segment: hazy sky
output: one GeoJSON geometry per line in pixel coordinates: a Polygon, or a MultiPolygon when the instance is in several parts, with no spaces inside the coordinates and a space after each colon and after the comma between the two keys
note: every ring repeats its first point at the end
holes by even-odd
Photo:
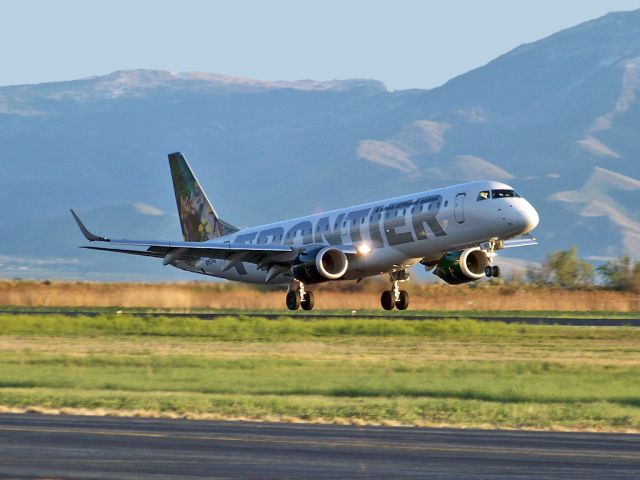
{"type": "Polygon", "coordinates": [[[434,87],[457,75],[483,64],[520,44],[534,41],[559,30],[612,11],[640,8],[640,0],[490,0],[430,1],[324,0],[320,1],[286,0],[171,1],[157,0],[101,1],[73,0],[44,1],[23,0],[1,2],[0,31],[0,85],[71,79],[102,74],[121,69],[148,68],[181,71],[204,71],[272,80],[355,78],[376,78],[394,89],[434,87]]]}

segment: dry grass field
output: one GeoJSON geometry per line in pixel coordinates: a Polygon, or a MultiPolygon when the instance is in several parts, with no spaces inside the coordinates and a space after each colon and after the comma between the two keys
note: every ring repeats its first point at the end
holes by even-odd
{"type": "MultiPolygon", "coordinates": [[[[206,308],[215,309],[284,309],[284,290],[257,288],[228,283],[206,283],[202,282],[150,284],[140,283],[111,283],[48,281],[8,281],[0,281],[0,305],[32,307],[125,307],[188,309],[206,308]]],[[[541,288],[484,282],[477,284],[457,286],[420,284],[411,281],[406,287],[411,293],[410,310],[452,311],[490,310],[525,311],[570,311],[593,312],[597,311],[626,312],[640,311],[640,295],[631,293],[608,291],[600,289],[576,290],[541,288]]],[[[374,280],[357,285],[352,282],[333,285],[313,286],[316,297],[316,310],[346,310],[379,309],[379,292],[388,286],[386,282],[374,280]]]]}

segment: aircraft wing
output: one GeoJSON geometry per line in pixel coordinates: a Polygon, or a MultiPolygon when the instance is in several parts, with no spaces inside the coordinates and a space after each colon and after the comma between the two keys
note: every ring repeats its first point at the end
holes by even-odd
{"type": "Polygon", "coordinates": [[[518,237],[504,241],[502,248],[512,248],[525,246],[536,245],[538,244],[536,238],[530,235],[523,235],[525,236],[518,237]]]}
{"type": "MultiPolygon", "coordinates": [[[[177,260],[196,260],[202,257],[229,260],[225,270],[241,262],[255,263],[261,266],[269,266],[275,264],[289,264],[304,250],[310,246],[301,246],[266,244],[245,244],[225,242],[208,242],[168,241],[144,240],[112,239],[96,235],[89,231],[74,211],[70,210],[72,215],[86,239],[91,242],[97,241],[109,243],[117,248],[86,246],[80,248],[111,252],[163,258],[163,264],[167,265],[177,260]],[[147,247],[146,251],[127,248],[119,248],[120,246],[133,247],[147,247]]],[[[357,254],[356,246],[344,245],[335,245],[346,254],[357,254]]]]}
{"type": "MultiPolygon", "coordinates": [[[[527,234],[514,238],[498,242],[495,246],[496,250],[519,247],[534,245],[539,244],[535,237],[527,234]]],[[[479,245],[481,249],[486,250],[491,250],[491,245],[488,241],[479,245]]]]}

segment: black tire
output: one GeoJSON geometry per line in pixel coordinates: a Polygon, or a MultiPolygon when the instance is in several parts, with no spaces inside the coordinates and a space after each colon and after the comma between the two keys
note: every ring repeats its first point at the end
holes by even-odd
{"type": "Polygon", "coordinates": [[[492,277],[493,271],[492,267],[491,266],[487,266],[485,269],[485,274],[488,278],[492,277]]]}
{"type": "Polygon", "coordinates": [[[399,298],[395,303],[396,308],[399,310],[405,310],[408,308],[409,304],[409,295],[407,291],[401,290],[400,290],[399,294],[399,298]]]}
{"type": "Polygon", "coordinates": [[[300,296],[298,292],[292,290],[287,293],[286,298],[286,305],[289,310],[297,310],[300,306],[300,296]]]}
{"type": "Polygon", "coordinates": [[[314,296],[313,292],[309,291],[307,291],[303,300],[301,300],[300,304],[303,310],[312,310],[314,306],[314,296]]]}
{"type": "Polygon", "coordinates": [[[501,271],[499,266],[493,266],[492,269],[492,276],[494,277],[498,277],[501,275],[501,271]]]}
{"type": "Polygon", "coordinates": [[[387,290],[388,291],[383,291],[381,295],[381,305],[384,310],[391,310],[394,308],[395,304],[393,296],[391,291],[387,290]]]}

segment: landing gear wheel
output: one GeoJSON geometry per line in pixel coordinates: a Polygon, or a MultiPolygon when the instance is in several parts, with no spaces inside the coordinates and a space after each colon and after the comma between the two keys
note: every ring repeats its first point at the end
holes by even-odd
{"type": "Polygon", "coordinates": [[[383,309],[386,310],[391,310],[394,308],[395,304],[393,296],[391,290],[387,290],[382,292],[381,297],[381,304],[383,309]]]}
{"type": "Polygon", "coordinates": [[[493,273],[493,268],[491,266],[487,266],[485,269],[485,274],[488,278],[492,277],[493,273]]]}
{"type": "Polygon", "coordinates": [[[292,290],[287,293],[286,298],[286,304],[288,309],[291,310],[296,310],[300,307],[301,303],[300,294],[296,291],[292,290]]]}
{"type": "Polygon", "coordinates": [[[305,295],[304,299],[301,300],[300,304],[303,310],[312,310],[314,306],[314,296],[313,292],[309,291],[307,291],[305,295]]]}
{"type": "Polygon", "coordinates": [[[494,277],[498,277],[501,275],[501,271],[499,266],[493,266],[492,269],[492,276],[494,277]]]}
{"type": "Polygon", "coordinates": [[[395,303],[396,308],[399,310],[405,310],[408,308],[409,304],[409,295],[407,291],[401,290],[400,290],[398,299],[395,303]]]}

